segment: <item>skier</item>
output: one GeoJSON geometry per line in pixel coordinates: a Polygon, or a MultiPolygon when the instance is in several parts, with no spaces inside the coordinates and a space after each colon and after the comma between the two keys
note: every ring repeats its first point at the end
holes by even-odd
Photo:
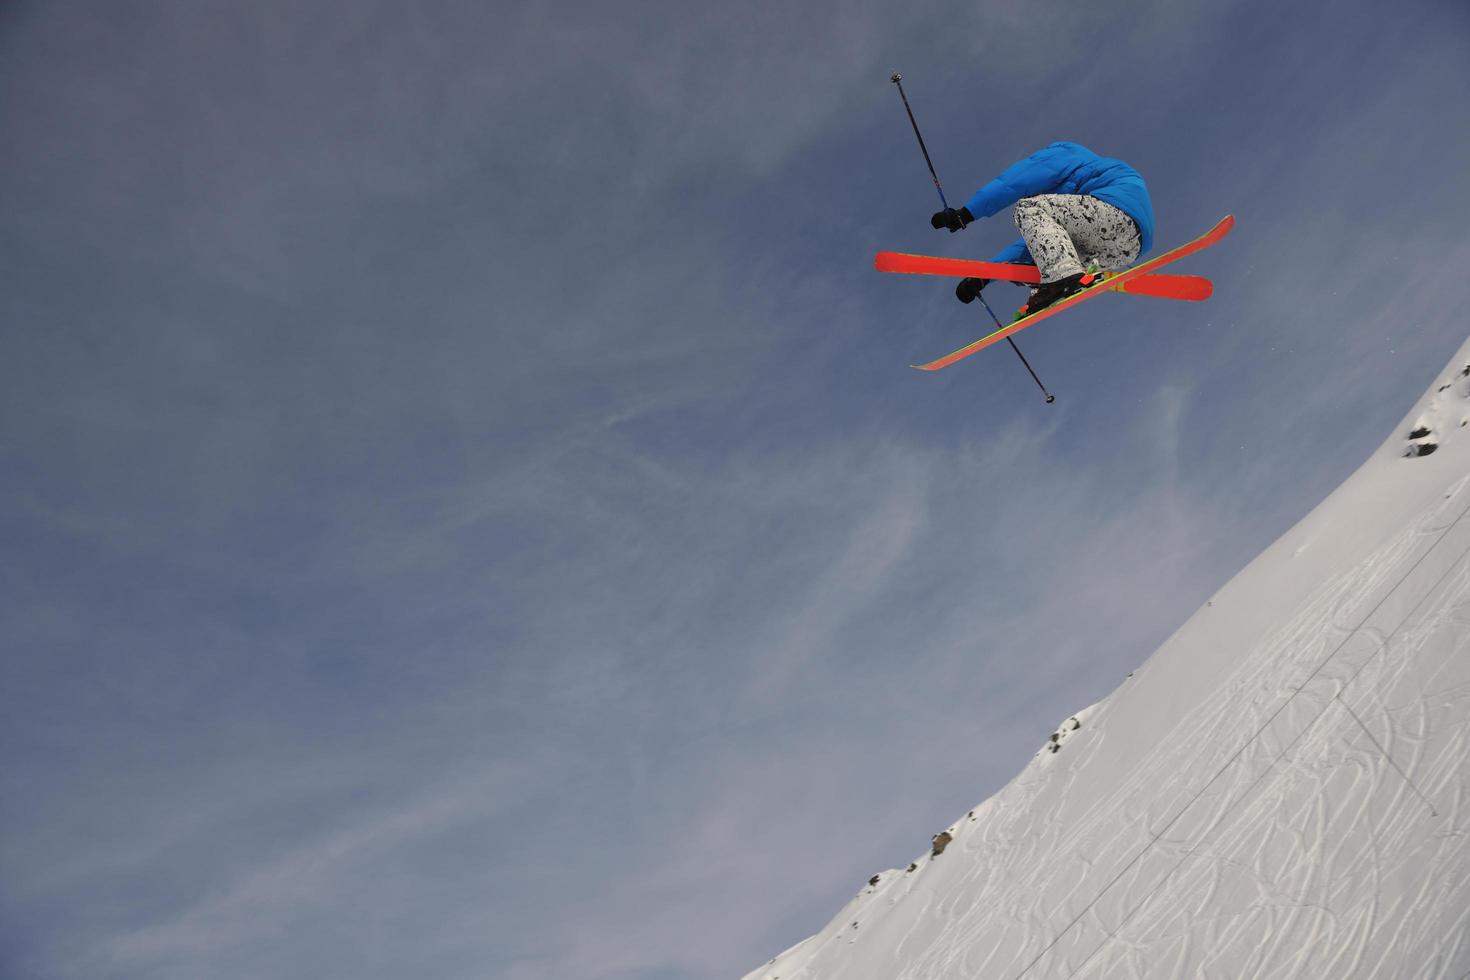
{"type": "MultiPolygon", "coordinates": [[[[1099,278],[1091,269],[1121,271],[1132,264],[1152,246],[1154,223],[1151,202],[1142,176],[1125,162],[1100,156],[1076,143],[1063,141],[1052,144],[1011,166],[976,192],[964,206],[937,211],[931,218],[932,227],[957,232],[979,218],[989,217],[1014,203],[1014,219],[1023,236],[991,261],[1036,264],[1042,277],[1017,316],[1030,315],[1095,283],[1099,278]]],[[[970,304],[991,279],[964,278],[955,289],[958,300],[970,304]]]]}

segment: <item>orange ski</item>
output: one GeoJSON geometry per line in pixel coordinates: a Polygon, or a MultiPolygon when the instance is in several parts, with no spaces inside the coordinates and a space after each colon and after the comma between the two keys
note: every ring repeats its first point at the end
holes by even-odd
{"type": "MultiPolygon", "coordinates": [[[[1028,264],[1001,263],[884,251],[875,255],[874,264],[877,271],[955,277],[974,277],[1019,283],[1039,283],[1040,273],[1036,266],[1028,264]]],[[[1112,291],[1186,301],[1203,301],[1213,293],[1213,284],[1204,277],[1188,275],[1152,274],[1108,286],[1112,291]]],[[[1118,273],[1105,273],[1105,279],[1118,279],[1118,273]]]]}
{"type": "Polygon", "coordinates": [[[1115,289],[1147,275],[1154,270],[1189,255],[1216,244],[1228,234],[1235,222],[1233,215],[1227,215],[1203,236],[1168,251],[1104,281],[1101,288],[1096,286],[1065,298],[1035,313],[1025,317],[939,359],[923,364],[911,366],[921,370],[932,371],[938,370],[996,343],[1029,326],[1108,290],[1109,285],[1115,289]]]}

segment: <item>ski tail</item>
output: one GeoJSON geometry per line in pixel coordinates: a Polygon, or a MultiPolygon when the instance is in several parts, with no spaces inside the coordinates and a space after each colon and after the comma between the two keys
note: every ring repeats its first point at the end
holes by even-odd
{"type": "Polygon", "coordinates": [[[1116,279],[1118,274],[1107,275],[1102,287],[1106,290],[1128,295],[1145,296],[1183,301],[1198,302],[1210,298],[1214,289],[1212,281],[1202,276],[1156,273],[1112,285],[1111,280],[1116,279]]]}

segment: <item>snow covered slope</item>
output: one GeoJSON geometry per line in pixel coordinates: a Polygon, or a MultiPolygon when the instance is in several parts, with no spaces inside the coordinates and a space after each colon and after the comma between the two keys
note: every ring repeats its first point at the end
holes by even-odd
{"type": "Polygon", "coordinates": [[[875,877],[824,930],[747,976],[746,980],[1064,980],[1068,978],[1448,978],[1470,976],[1470,431],[1470,346],[1468,341],[1386,443],[1341,487],[1223,588],[1110,697],[1066,721],[1015,781],[949,827],[947,848],[875,877]]]}

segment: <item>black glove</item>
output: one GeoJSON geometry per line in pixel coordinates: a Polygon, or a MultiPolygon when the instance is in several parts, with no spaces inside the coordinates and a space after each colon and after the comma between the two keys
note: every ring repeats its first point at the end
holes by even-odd
{"type": "Polygon", "coordinates": [[[946,228],[952,233],[960,230],[976,219],[966,206],[959,209],[947,208],[933,214],[931,218],[931,226],[936,230],[946,228]]]}
{"type": "Polygon", "coordinates": [[[956,286],[955,293],[960,302],[968,304],[974,301],[985,287],[990,284],[991,280],[982,278],[968,277],[961,280],[956,286]]]}

